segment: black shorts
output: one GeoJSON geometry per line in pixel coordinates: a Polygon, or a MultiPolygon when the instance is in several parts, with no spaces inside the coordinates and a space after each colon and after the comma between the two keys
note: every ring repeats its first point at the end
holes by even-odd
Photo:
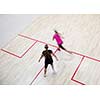
{"type": "Polygon", "coordinates": [[[49,67],[48,66],[48,64],[52,64],[51,65],[53,64],[53,60],[51,59],[46,59],[45,62],[45,68],[49,67]]]}

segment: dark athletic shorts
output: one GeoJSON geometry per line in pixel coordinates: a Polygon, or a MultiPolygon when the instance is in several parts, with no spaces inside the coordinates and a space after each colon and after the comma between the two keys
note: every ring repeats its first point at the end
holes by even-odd
{"type": "Polygon", "coordinates": [[[51,65],[53,64],[53,60],[51,59],[46,59],[45,62],[45,68],[49,67],[48,66],[48,64],[52,64],[51,65]]]}

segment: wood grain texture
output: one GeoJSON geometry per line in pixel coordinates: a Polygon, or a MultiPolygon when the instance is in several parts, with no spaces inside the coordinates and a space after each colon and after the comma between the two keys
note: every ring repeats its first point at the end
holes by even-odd
{"type": "MultiPolygon", "coordinates": [[[[2,85],[6,84],[13,85],[22,85],[20,84],[27,85],[31,84],[34,85],[40,85],[38,84],[47,85],[82,85],[77,82],[81,82],[87,85],[99,85],[100,83],[100,54],[100,14],[96,15],[90,14],[91,15],[81,14],[67,14],[63,15],[57,14],[59,15],[46,15],[39,17],[30,25],[22,31],[17,34],[22,34],[28,37],[39,40],[35,43],[34,45],[35,41],[21,37],[19,35],[11,41],[3,48],[1,49],[7,50],[16,54],[20,56],[33,44],[34,44],[26,53],[22,58],[19,58],[0,50],[0,84],[2,85]],[[71,55],[66,52],[62,51],[57,51],[56,54],[60,60],[57,62],[54,57],[54,65],[56,70],[56,74],[53,74],[52,70],[50,66],[48,68],[47,76],[45,79],[43,76],[43,70],[40,70],[43,68],[44,64],[44,60],[42,60],[39,64],[38,60],[44,48],[45,43],[51,44],[57,46],[56,42],[51,40],[54,33],[53,30],[55,29],[59,31],[57,32],[61,32],[64,37],[64,42],[63,46],[67,48],[69,50],[73,51],[73,54],[71,55]],[[80,63],[83,56],[84,56],[84,58],[81,64],[80,63]],[[73,80],[72,79],[71,79],[74,73],[75,75],[74,74],[73,80]],[[82,54],[80,55],[76,54],[78,53],[82,54]],[[90,59],[89,57],[93,58],[95,59],[90,59]],[[77,68],[78,66],[79,64],[79,66],[78,70],[77,68]],[[77,69],[77,73],[75,73],[76,70],[77,69]],[[75,81],[72,81],[76,79],[76,83],[75,81]],[[97,59],[98,61],[94,60],[97,59]]],[[[49,48],[53,50],[54,52],[56,49],[56,47],[49,46],[49,48]]]]}

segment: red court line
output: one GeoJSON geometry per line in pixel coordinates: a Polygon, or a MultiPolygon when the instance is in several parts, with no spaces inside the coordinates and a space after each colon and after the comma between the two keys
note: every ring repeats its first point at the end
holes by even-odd
{"type": "MultiPolygon", "coordinates": [[[[72,51],[72,53],[77,55],[82,56],[82,59],[80,63],[74,73],[71,79],[71,80],[80,84],[85,85],[85,84],[74,79],[73,79],[81,64],[84,59],[84,57],[89,58],[87,59],[92,59],[92,60],[100,62],[100,60],[87,56],[76,52],[72,51]]],[[[33,40],[34,40],[41,43],[47,44],[48,43],[38,40],[34,39],[30,37],[20,34],[19,35],[19,36],[33,40]]],[[[58,48],[58,47],[54,45],[48,44],[48,45],[58,48]]],[[[34,80],[37,78],[41,71],[41,69],[39,73],[37,76],[36,76],[34,80]]],[[[56,49],[55,54],[57,51],[56,49]]]]}
{"type": "Polygon", "coordinates": [[[71,51],[73,52],[71,53],[78,55],[83,56],[87,58],[92,59],[92,60],[100,62],[100,60],[87,56],[76,52],[71,51]]]}
{"type": "MultiPolygon", "coordinates": [[[[24,54],[21,55],[23,56],[19,56],[13,53],[7,51],[3,49],[0,49],[3,51],[10,54],[19,58],[22,58],[29,50],[30,49],[31,49],[36,42],[38,42],[46,44],[48,43],[35,39],[31,38],[27,36],[21,34],[17,34],[20,36],[31,40],[37,41],[33,44],[32,44],[28,50],[26,50],[24,54]]],[[[80,63],[74,73],[71,79],[71,80],[80,84],[85,85],[85,84],[74,79],[74,77],[80,66],[84,58],[85,57],[93,60],[96,61],[100,62],[100,60],[87,56],[76,52],[71,51],[73,52],[71,53],[82,56],[82,59],[80,63]]],[[[38,76],[40,74],[44,67],[40,70],[40,71],[36,76],[32,82],[31,81],[31,85],[33,82],[38,76]]],[[[49,45],[53,47],[59,48],[56,46],[51,44],[47,44],[49,45]]],[[[55,52],[56,54],[57,50],[57,48],[55,52]]]]}
{"type": "Polygon", "coordinates": [[[87,85],[74,79],[71,80],[77,83],[83,85],[87,85]]]}
{"type": "MultiPolygon", "coordinates": [[[[36,39],[34,39],[30,37],[20,34],[18,34],[19,36],[29,39],[42,43],[47,44],[54,47],[59,48],[57,46],[50,44],[47,43],[36,39]]],[[[90,59],[100,62],[100,60],[87,56],[73,51],[71,51],[72,53],[78,55],[83,56],[90,59]]]]}
{"type": "Polygon", "coordinates": [[[7,53],[16,57],[21,58],[34,46],[37,42],[36,40],[24,53],[20,56],[17,55],[13,53],[6,50],[2,49],[1,50],[7,53]]]}
{"type": "Polygon", "coordinates": [[[40,71],[37,73],[35,77],[29,85],[33,85],[32,84],[36,79],[42,71],[44,68],[43,66],[40,71]]]}
{"type": "Polygon", "coordinates": [[[38,42],[36,41],[28,48],[30,49],[28,49],[24,52],[20,58],[22,58],[33,46],[38,42]]]}
{"type": "Polygon", "coordinates": [[[83,61],[85,56],[83,56],[79,64],[71,78],[71,80],[76,82],[82,85],[86,85],[85,84],[74,79],[75,76],[79,68],[83,61]]]}
{"type": "Polygon", "coordinates": [[[55,54],[58,50],[58,48],[57,48],[54,53],[55,54]]]}
{"type": "Polygon", "coordinates": [[[3,51],[7,53],[16,57],[20,58],[21,57],[15,54],[10,52],[3,49],[0,50],[3,51]]]}
{"type": "Polygon", "coordinates": [[[30,37],[20,34],[18,34],[19,36],[32,40],[36,41],[41,43],[50,45],[50,46],[58,48],[57,46],[50,44],[47,43],[36,39],[34,39],[30,37]]]}
{"type": "MultiPolygon", "coordinates": [[[[33,83],[37,78],[40,74],[44,68],[43,66],[38,73],[37,73],[35,77],[29,85],[32,85],[33,83]]],[[[54,53],[55,54],[57,52],[58,48],[57,48],[54,53]]]]}

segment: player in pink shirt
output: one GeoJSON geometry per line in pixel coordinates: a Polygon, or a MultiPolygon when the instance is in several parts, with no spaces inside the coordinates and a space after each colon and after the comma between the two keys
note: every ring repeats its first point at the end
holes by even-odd
{"type": "Polygon", "coordinates": [[[73,53],[72,52],[67,50],[62,46],[63,42],[61,38],[60,33],[58,33],[55,29],[54,31],[55,33],[53,37],[53,41],[55,39],[59,47],[58,46],[58,50],[60,50],[60,48],[64,50],[69,53],[73,53]]]}

